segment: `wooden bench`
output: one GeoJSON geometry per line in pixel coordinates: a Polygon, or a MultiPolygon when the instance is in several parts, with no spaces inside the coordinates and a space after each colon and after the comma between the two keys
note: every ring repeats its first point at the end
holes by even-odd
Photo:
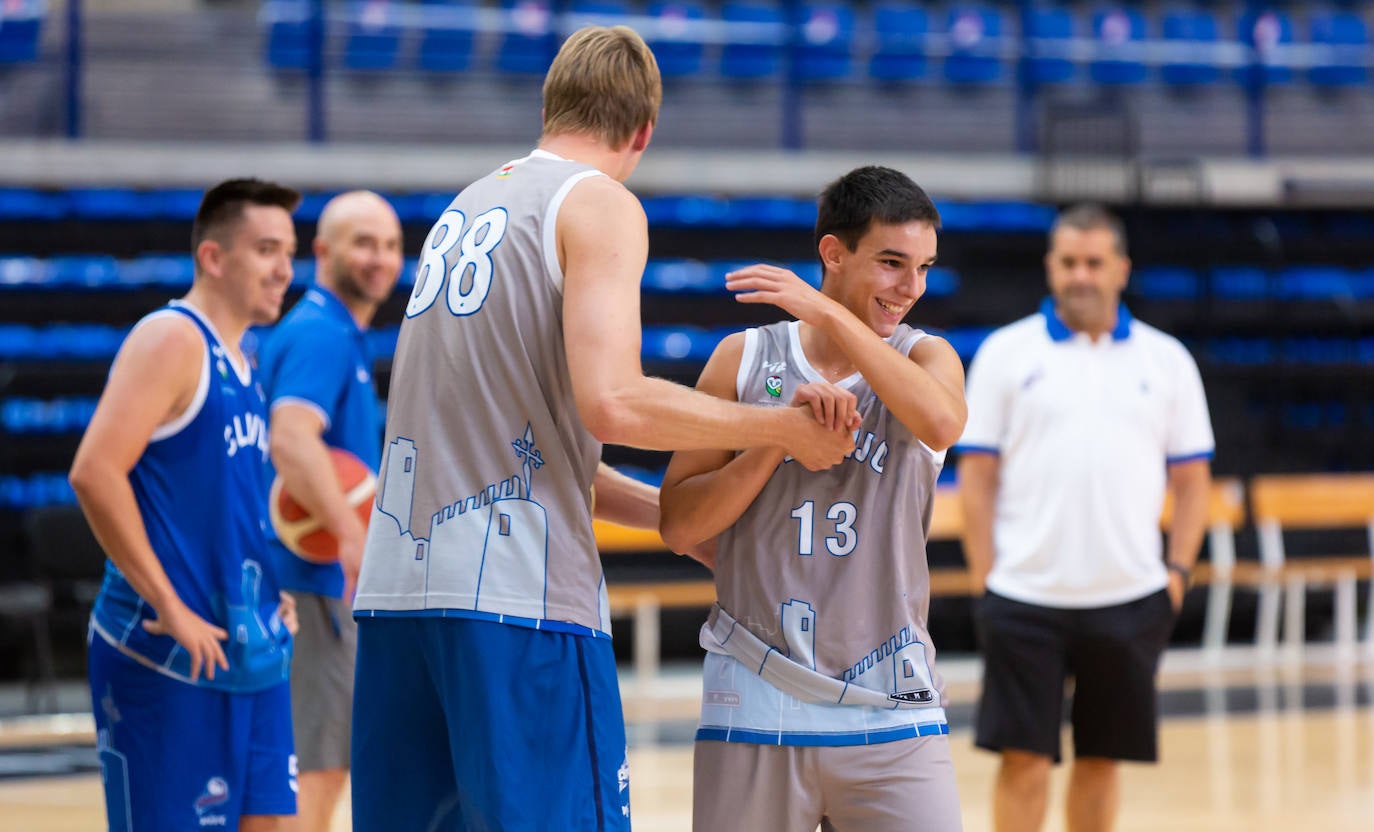
{"type": "MultiPolygon", "coordinates": [[[[1374,473],[1312,475],[1270,475],[1254,477],[1250,489],[1252,516],[1258,535],[1260,561],[1236,579],[1259,588],[1260,606],[1256,629],[1256,643],[1262,650],[1272,651],[1277,647],[1281,601],[1284,608],[1284,647],[1293,657],[1300,653],[1305,639],[1304,626],[1306,590],[1310,587],[1332,588],[1335,600],[1335,642],[1339,651],[1352,652],[1357,642],[1357,583],[1374,578],[1374,473]],[[1284,531],[1296,530],[1364,528],[1367,532],[1367,556],[1319,556],[1288,559],[1284,544],[1284,531]]],[[[1374,584],[1370,584],[1370,609],[1363,641],[1366,649],[1374,652],[1374,584]]]]}

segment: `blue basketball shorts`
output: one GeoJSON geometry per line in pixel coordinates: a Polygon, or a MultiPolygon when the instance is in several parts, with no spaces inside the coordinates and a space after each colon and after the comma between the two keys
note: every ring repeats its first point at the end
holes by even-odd
{"type": "Polygon", "coordinates": [[[89,675],[110,832],[144,830],[237,829],[242,815],[295,815],[296,760],[294,755],[288,682],[256,693],[231,693],[194,686],[158,672],[123,654],[95,634],[90,638],[89,675]]]}
{"type": "Polygon", "coordinates": [[[613,653],[610,640],[463,618],[410,617],[359,617],[352,750],[354,832],[391,832],[395,830],[441,830],[447,832],[625,832],[630,830],[629,784],[624,726],[613,653]]]}

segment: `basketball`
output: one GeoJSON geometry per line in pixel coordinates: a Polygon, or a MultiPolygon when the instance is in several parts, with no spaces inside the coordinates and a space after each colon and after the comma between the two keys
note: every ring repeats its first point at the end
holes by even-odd
{"type": "MultiPolygon", "coordinates": [[[[323,564],[336,562],[338,558],[337,539],[286,490],[279,474],[270,488],[270,518],[275,533],[284,546],[299,557],[310,562],[323,564]]],[[[365,527],[368,523],[376,486],[376,476],[357,456],[338,448],[330,448],[330,455],[337,479],[349,504],[353,507],[365,527]]]]}

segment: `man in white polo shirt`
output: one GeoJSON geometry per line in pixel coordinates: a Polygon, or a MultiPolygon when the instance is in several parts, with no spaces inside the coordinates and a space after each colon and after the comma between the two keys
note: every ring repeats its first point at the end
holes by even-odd
{"type": "Polygon", "coordinates": [[[1060,760],[1060,728],[1066,679],[1075,678],[1072,713],[1075,756],[1066,802],[1067,828],[1073,832],[1111,829],[1118,807],[1118,760],[1153,762],[1157,756],[1155,674],[1204,534],[1214,441],[1199,373],[1189,353],[1176,339],[1133,318],[1120,300],[1130,269],[1122,223],[1098,206],[1079,206],[1061,213],[1052,229],[1045,263],[1051,295],[1036,314],[999,329],[981,345],[966,382],[969,417],[961,442],[958,472],[966,519],[965,553],[977,584],[987,586],[977,612],[986,663],[975,744],[1002,754],[994,791],[994,826],[997,832],[1034,832],[1043,823],[1051,765],[1060,760]],[[1164,558],[1158,524],[1167,489],[1177,505],[1164,558]]]}

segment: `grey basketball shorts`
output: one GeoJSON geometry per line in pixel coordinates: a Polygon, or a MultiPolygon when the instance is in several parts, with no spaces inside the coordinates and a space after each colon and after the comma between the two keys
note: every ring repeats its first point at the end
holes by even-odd
{"type": "Polygon", "coordinates": [[[948,735],[938,735],[860,746],[781,746],[719,741],[697,741],[694,754],[693,829],[697,832],[813,832],[819,823],[825,832],[958,832],[963,828],[948,735]]]}
{"type": "Polygon", "coordinates": [[[297,602],[299,631],[295,639],[290,678],[293,727],[299,770],[314,771],[349,767],[353,685],[357,632],[350,605],[339,599],[301,592],[291,592],[297,602]]]}

